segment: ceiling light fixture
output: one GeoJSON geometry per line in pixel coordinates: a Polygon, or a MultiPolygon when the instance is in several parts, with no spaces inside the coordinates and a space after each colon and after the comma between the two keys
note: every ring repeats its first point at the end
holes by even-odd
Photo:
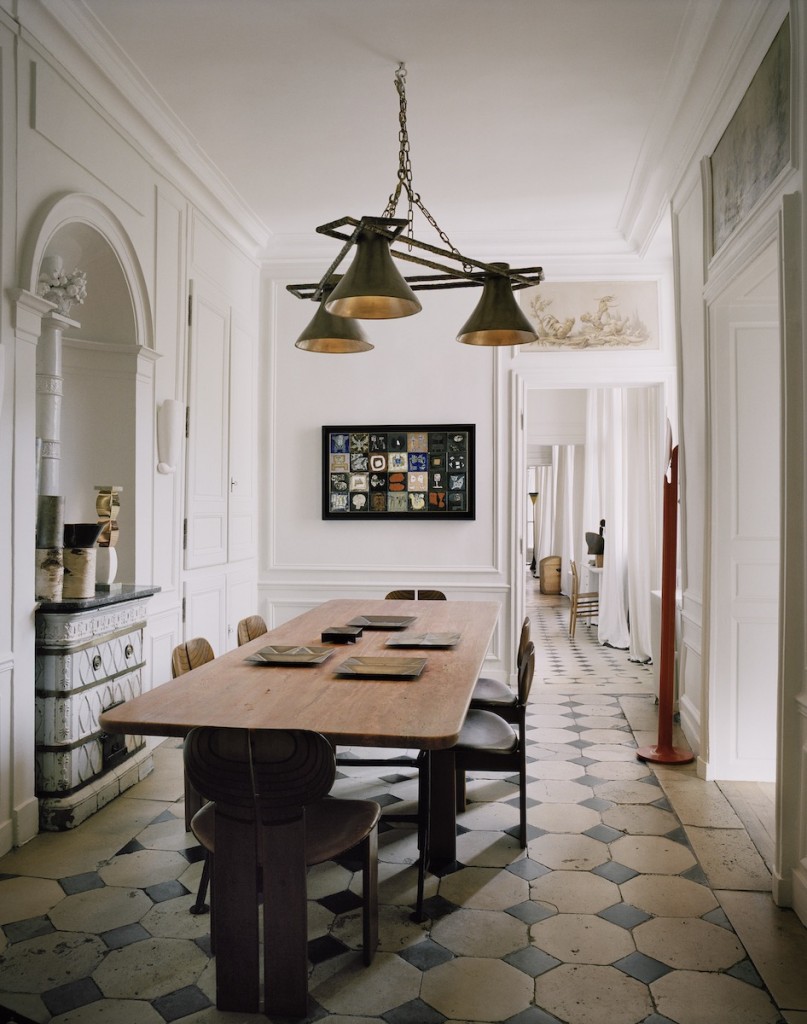
{"type": "Polygon", "coordinates": [[[385,319],[412,315],[422,308],[415,291],[482,286],[483,292],[478,304],[456,337],[461,343],[480,346],[513,346],[536,340],[536,331],[514,298],[514,291],[540,283],[544,278],[542,267],[511,269],[508,263],[484,263],[461,254],[425,207],[419,194],[413,189],[405,89],[406,67],[400,62],[394,78],[399,98],[399,178],[382,216],[347,217],[316,227],[317,232],[342,240],[345,244],[319,282],[286,286],[296,297],[321,302],[320,309],[296,345],[307,350],[335,352],[360,351],[374,347],[361,336],[362,346],[349,348],[311,344],[311,331],[322,313],[335,319],[385,319]],[[416,207],[437,234],[442,245],[438,246],[416,239],[413,230],[413,215],[416,207]],[[403,276],[396,266],[395,259],[429,268],[434,273],[403,276]],[[334,273],[352,248],[356,254],[347,272],[335,283],[334,273]],[[395,216],[402,193],[406,193],[408,215],[403,219],[395,216]]]}
{"type": "Polygon", "coordinates": [[[326,309],[326,301],[338,281],[337,277],[323,286],[323,299],[314,316],[295,343],[296,348],[307,351],[341,354],[366,351],[373,349],[373,344],[368,341],[359,323],[349,315],[334,315],[326,309]]]}

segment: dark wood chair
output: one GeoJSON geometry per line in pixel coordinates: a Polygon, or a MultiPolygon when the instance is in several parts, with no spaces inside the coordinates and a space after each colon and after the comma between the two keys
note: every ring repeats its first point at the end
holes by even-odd
{"type": "Polygon", "coordinates": [[[457,742],[454,746],[458,810],[465,810],[465,772],[470,771],[485,771],[518,773],[520,804],[520,844],[523,849],[527,844],[526,797],[526,711],[534,674],[535,652],[533,641],[528,641],[522,663],[519,669],[516,720],[511,724],[496,713],[484,710],[469,709],[457,742]]]}
{"type": "Polygon", "coordinates": [[[238,972],[233,977],[217,969],[217,1007],[224,1009],[258,1013],[260,999],[258,878],[263,892],[264,1013],[273,1016],[307,1016],[308,1006],[307,907],[306,868],[353,850],[360,855],[363,878],[363,957],[366,965],[372,961],[378,942],[377,861],[377,825],[381,809],[375,801],[327,798],[337,772],[332,747],[321,734],[299,731],[196,728],[187,735],[184,754],[186,771],[196,788],[212,799],[193,819],[193,831],[210,855],[213,912],[210,929],[214,948],[234,949],[238,972]],[[222,913],[223,900],[228,902],[228,912],[222,913]],[[238,913],[228,913],[235,901],[238,913]]]}
{"type": "Polygon", "coordinates": [[[237,641],[239,647],[268,632],[267,627],[264,619],[258,615],[251,615],[239,621],[237,628],[237,641]]]}
{"type": "Polygon", "coordinates": [[[581,593],[579,577],[576,563],[573,559],[570,564],[572,576],[572,587],[569,630],[570,638],[574,639],[577,620],[579,616],[589,618],[599,614],[599,594],[594,591],[581,593]]]}
{"type": "MultiPolygon", "coordinates": [[[[201,665],[214,660],[215,656],[212,646],[205,638],[196,637],[178,645],[173,649],[171,662],[172,678],[176,678],[201,665]]],[[[189,782],[186,772],[184,782],[185,823],[186,832],[191,830],[191,822],[194,815],[203,805],[204,800],[189,782]]]]}
{"type": "Polygon", "coordinates": [[[446,595],[441,591],[434,589],[405,589],[403,590],[393,590],[386,595],[386,599],[391,600],[446,600],[446,595]]]}
{"type": "MultiPolygon", "coordinates": [[[[475,685],[470,705],[470,709],[481,709],[495,712],[511,723],[518,723],[519,701],[518,693],[502,680],[486,677],[480,677],[475,685]]],[[[526,652],[527,646],[531,639],[531,620],[526,616],[522,625],[517,652],[516,667],[519,674],[526,652]]]]}

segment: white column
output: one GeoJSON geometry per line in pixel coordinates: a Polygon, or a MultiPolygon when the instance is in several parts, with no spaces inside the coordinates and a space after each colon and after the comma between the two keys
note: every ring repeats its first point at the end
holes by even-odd
{"type": "Polygon", "coordinates": [[[36,415],[37,437],[41,444],[38,492],[42,494],[61,495],[60,472],[61,446],[61,411],[63,391],[62,350],[63,328],[68,327],[79,327],[79,323],[53,311],[42,322],[42,331],[37,348],[36,390],[37,394],[36,415]]]}

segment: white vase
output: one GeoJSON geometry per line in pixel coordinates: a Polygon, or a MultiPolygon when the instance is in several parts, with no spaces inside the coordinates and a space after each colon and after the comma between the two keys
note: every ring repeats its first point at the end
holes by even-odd
{"type": "Polygon", "coordinates": [[[96,583],[99,588],[106,589],[111,589],[114,583],[117,572],[118,564],[116,548],[112,546],[106,546],[96,548],[96,583]]]}

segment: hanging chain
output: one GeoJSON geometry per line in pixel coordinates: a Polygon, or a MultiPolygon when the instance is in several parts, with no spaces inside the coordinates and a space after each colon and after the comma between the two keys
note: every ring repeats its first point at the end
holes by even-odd
{"type": "Polygon", "coordinates": [[[405,89],[406,71],[405,63],[400,62],[395,74],[395,86],[399,96],[399,155],[398,180],[395,190],[390,196],[383,214],[385,218],[394,217],[402,191],[406,191],[408,203],[407,209],[408,221],[407,234],[410,239],[414,238],[413,225],[413,207],[417,207],[428,222],[437,233],[445,246],[457,256],[461,255],[423,203],[419,193],[415,192],[413,186],[410,146],[407,125],[407,105],[405,89]]]}

